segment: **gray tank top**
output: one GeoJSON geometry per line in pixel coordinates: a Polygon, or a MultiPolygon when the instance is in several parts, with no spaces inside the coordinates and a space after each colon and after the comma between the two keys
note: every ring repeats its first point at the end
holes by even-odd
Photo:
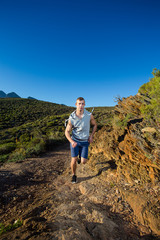
{"type": "Polygon", "coordinates": [[[72,127],[72,139],[76,141],[76,140],[81,142],[88,141],[90,128],[90,122],[91,114],[92,113],[88,112],[85,108],[84,111],[83,115],[81,119],[76,115],[76,111],[75,111],[70,115],[69,120],[71,121],[72,127]]]}

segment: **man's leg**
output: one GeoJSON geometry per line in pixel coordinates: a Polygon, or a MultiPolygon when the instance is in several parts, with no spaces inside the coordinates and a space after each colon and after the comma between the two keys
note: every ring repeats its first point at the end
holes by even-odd
{"type": "Polygon", "coordinates": [[[77,162],[77,158],[79,157],[72,157],[71,160],[71,166],[72,174],[75,175],[76,175],[77,162]]]}
{"type": "Polygon", "coordinates": [[[79,152],[79,147],[77,143],[77,146],[73,148],[71,144],[70,143],[71,155],[71,164],[72,178],[72,183],[76,183],[77,179],[76,173],[77,163],[78,156],[79,152]]]}
{"type": "Polygon", "coordinates": [[[84,164],[88,161],[88,159],[81,157],[81,163],[84,164]]]}
{"type": "Polygon", "coordinates": [[[71,160],[71,166],[72,174],[72,178],[71,182],[74,183],[78,182],[77,181],[76,171],[77,163],[77,158],[79,157],[72,157],[71,160]]]}

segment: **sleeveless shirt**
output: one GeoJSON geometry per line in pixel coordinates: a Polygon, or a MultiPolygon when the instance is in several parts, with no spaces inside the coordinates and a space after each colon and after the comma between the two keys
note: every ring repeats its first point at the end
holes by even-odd
{"type": "Polygon", "coordinates": [[[76,110],[73,112],[71,114],[69,118],[70,122],[71,120],[72,128],[72,139],[76,141],[76,140],[81,142],[88,141],[90,128],[90,122],[91,114],[92,113],[88,112],[85,108],[84,111],[83,115],[81,119],[76,115],[76,110]]]}

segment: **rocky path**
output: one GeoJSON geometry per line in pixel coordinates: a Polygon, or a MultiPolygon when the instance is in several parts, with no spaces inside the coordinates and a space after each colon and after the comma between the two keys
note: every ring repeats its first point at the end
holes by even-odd
{"type": "Polygon", "coordinates": [[[56,151],[51,152],[40,158],[35,158],[29,159],[23,162],[6,164],[0,168],[0,222],[7,226],[7,224],[12,224],[19,219],[24,223],[18,228],[1,235],[0,239],[7,240],[13,240],[17,239],[26,240],[51,240],[94,240],[137,240],[142,239],[146,240],[159,239],[150,237],[150,233],[145,233],[138,228],[134,223],[134,218],[133,213],[128,204],[122,200],[118,189],[115,184],[116,172],[115,166],[110,163],[104,167],[98,172],[91,169],[89,164],[83,165],[78,165],[77,176],[78,174],[78,181],[75,185],[71,183],[70,160],[69,144],[57,148],[56,151]]]}

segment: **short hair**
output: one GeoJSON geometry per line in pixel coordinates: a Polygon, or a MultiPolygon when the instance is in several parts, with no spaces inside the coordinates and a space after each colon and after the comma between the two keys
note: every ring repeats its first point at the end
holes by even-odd
{"type": "Polygon", "coordinates": [[[76,101],[79,101],[77,100],[82,101],[84,100],[84,101],[86,100],[82,97],[78,97],[76,101]]]}

